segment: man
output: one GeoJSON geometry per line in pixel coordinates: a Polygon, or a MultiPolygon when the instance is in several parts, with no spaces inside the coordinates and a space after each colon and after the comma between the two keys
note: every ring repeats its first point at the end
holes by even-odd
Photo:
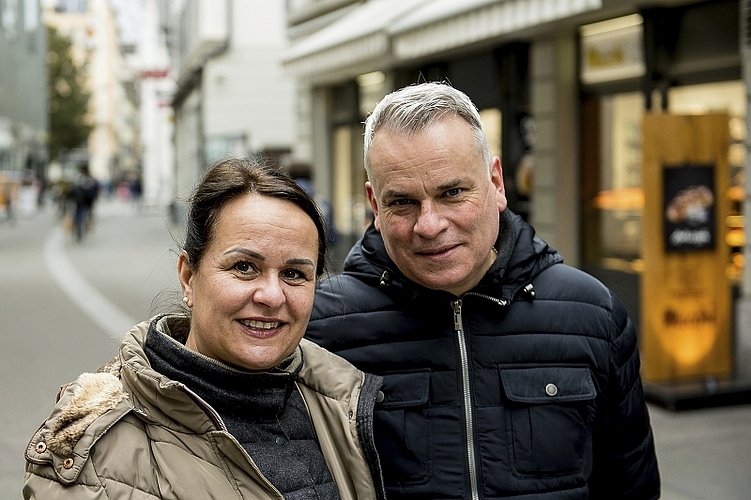
{"type": "Polygon", "coordinates": [[[389,499],[658,499],[659,479],[652,435],[639,377],[639,361],[635,331],[621,303],[605,286],[581,271],[562,264],[562,256],[534,235],[534,229],[507,209],[500,159],[492,157],[478,112],[466,95],[445,84],[426,83],[403,88],[383,98],[365,124],[366,189],[375,220],[346,258],[344,273],[324,281],[319,289],[307,336],[365,370],[384,376],[383,397],[376,406],[375,433],[389,499]]]}

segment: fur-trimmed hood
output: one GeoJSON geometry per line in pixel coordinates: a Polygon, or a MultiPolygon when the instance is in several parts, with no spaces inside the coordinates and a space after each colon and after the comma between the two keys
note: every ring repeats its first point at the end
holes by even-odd
{"type": "Polygon", "coordinates": [[[63,387],[59,395],[58,401],[50,416],[33,436],[27,447],[25,454],[27,461],[38,464],[51,463],[58,478],[63,484],[70,484],[75,481],[98,438],[133,408],[120,380],[111,370],[114,365],[108,364],[104,370],[96,373],[83,373],[73,382],[63,387]]]}

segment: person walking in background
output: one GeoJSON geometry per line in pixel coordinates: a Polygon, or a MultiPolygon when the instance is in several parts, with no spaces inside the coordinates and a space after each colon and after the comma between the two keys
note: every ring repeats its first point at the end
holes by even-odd
{"type": "Polygon", "coordinates": [[[129,184],[130,198],[131,201],[135,206],[138,213],[142,212],[142,185],[141,178],[140,174],[135,173],[132,177],[129,184]]]}
{"type": "Polygon", "coordinates": [[[324,271],[326,244],[324,223],[313,200],[289,177],[249,160],[227,159],[210,169],[193,195],[188,216],[186,238],[176,266],[185,304],[180,311],[158,316],[135,326],[123,338],[118,356],[96,374],[84,374],[62,390],[54,410],[33,437],[25,453],[26,471],[23,498],[40,500],[66,498],[115,499],[152,498],[179,500],[215,498],[380,500],[385,498],[373,439],[372,412],[382,379],[359,371],[343,359],[302,338],[314,300],[315,284],[324,271]]]}
{"type": "Polygon", "coordinates": [[[15,220],[14,205],[12,183],[8,180],[2,183],[2,190],[0,193],[0,197],[2,197],[2,202],[5,213],[5,220],[12,224],[15,220]]]}
{"type": "Polygon", "coordinates": [[[89,173],[88,164],[79,166],[76,176],[70,189],[70,194],[73,205],[73,230],[76,241],[82,241],[85,233],[89,231],[93,223],[93,207],[98,197],[99,189],[99,183],[89,173]]]}
{"type": "Polygon", "coordinates": [[[389,499],[618,499],[651,500],[660,496],[660,481],[650,422],[639,375],[640,361],[634,327],[619,299],[595,278],[562,263],[563,257],[536,235],[533,228],[507,208],[500,158],[492,156],[478,111],[465,94],[443,83],[424,83],[399,89],[382,99],[365,123],[364,157],[368,180],[365,186],[375,220],[347,256],[343,274],[324,279],[318,290],[306,337],[346,358],[360,369],[384,376],[382,395],[375,411],[376,441],[389,499]]]}

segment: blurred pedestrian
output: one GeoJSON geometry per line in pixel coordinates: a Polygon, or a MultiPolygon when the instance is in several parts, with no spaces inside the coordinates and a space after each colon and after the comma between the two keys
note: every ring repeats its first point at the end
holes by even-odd
{"type": "Polygon", "coordinates": [[[5,220],[10,223],[15,222],[14,204],[13,195],[14,197],[11,181],[7,181],[2,183],[2,193],[1,191],[3,205],[5,213],[5,220]]]}
{"type": "Polygon", "coordinates": [[[178,259],[177,271],[183,294],[181,309],[138,324],[122,338],[119,355],[96,374],[84,374],[63,390],[50,417],[34,435],[26,452],[26,474],[22,498],[41,500],[64,498],[135,499],[314,499],[371,500],[384,498],[372,430],[372,414],[381,379],[361,372],[341,358],[302,338],[312,307],[316,283],[324,271],[326,243],[324,223],[313,200],[286,175],[247,160],[228,159],[211,168],[192,196],[184,245],[178,259]]]}
{"type": "Polygon", "coordinates": [[[130,182],[129,188],[130,194],[130,198],[136,208],[137,212],[141,213],[142,205],[142,183],[140,175],[134,174],[130,182]]]}
{"type": "Polygon", "coordinates": [[[93,224],[93,209],[99,193],[99,183],[89,174],[88,164],[84,164],[79,167],[75,178],[72,185],[70,194],[74,205],[73,226],[74,236],[77,241],[81,241],[86,233],[90,230],[93,224]]]}
{"type": "Polygon", "coordinates": [[[365,122],[364,158],[368,181],[365,186],[375,220],[345,260],[344,273],[324,280],[318,289],[307,337],[343,356],[361,369],[384,376],[384,395],[375,413],[376,437],[389,499],[476,499],[483,498],[651,500],[660,496],[660,483],[653,437],[639,375],[639,354],[634,326],[618,298],[593,277],[562,263],[564,257],[535,235],[534,228],[507,208],[500,158],[492,156],[479,112],[465,94],[445,84],[427,83],[406,87],[384,97],[365,122]]]}

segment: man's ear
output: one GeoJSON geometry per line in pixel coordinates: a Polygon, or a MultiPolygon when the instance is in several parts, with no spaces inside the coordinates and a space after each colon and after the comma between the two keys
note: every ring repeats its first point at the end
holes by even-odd
{"type": "Polygon", "coordinates": [[[380,231],[379,209],[378,205],[372,184],[368,180],[365,184],[366,191],[369,202],[374,215],[374,223],[376,230],[380,231]]]}
{"type": "Polygon", "coordinates": [[[495,188],[495,194],[499,212],[501,212],[505,210],[507,206],[507,200],[505,194],[505,185],[503,179],[501,161],[497,156],[493,158],[491,165],[491,181],[495,188]]]}

